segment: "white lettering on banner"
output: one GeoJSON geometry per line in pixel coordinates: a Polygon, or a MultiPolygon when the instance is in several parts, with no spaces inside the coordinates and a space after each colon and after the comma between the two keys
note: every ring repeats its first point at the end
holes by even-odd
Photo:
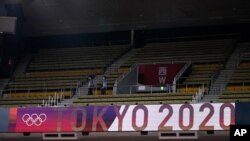
{"type": "Polygon", "coordinates": [[[158,74],[161,75],[167,75],[167,67],[159,67],[159,69],[158,74]]]}
{"type": "MultiPolygon", "coordinates": [[[[118,131],[118,122],[122,122],[122,127],[119,126],[120,131],[139,131],[143,129],[143,131],[164,131],[173,130],[177,131],[186,130],[193,130],[191,131],[200,130],[229,130],[230,125],[235,125],[235,103],[213,103],[215,104],[207,103],[201,103],[197,104],[175,104],[153,105],[144,105],[144,111],[147,111],[147,114],[136,114],[136,118],[134,109],[137,109],[139,105],[130,105],[127,110],[124,116],[122,121],[120,121],[116,118],[107,131],[118,131]],[[136,124],[132,122],[135,122],[140,126],[144,125],[143,128],[134,128],[136,124]]],[[[124,112],[125,105],[120,107],[119,114],[124,112]]]]}
{"type": "Polygon", "coordinates": [[[167,67],[159,67],[158,73],[159,77],[159,83],[161,84],[165,84],[166,80],[167,71],[167,67]]]}
{"type": "MultiPolygon", "coordinates": [[[[144,105],[140,104],[136,105],[106,106],[86,106],[82,107],[52,108],[20,108],[17,112],[17,119],[15,132],[46,132],[47,130],[55,132],[79,132],[84,131],[88,132],[111,131],[126,131],[130,132],[137,131],[179,131],[186,130],[184,131],[211,130],[229,130],[230,126],[235,124],[235,103],[204,103],[190,104],[187,103],[183,104],[170,104],[148,105],[144,105]],[[53,108],[54,112],[50,112],[53,108]],[[32,110],[37,111],[31,113],[32,110]]],[[[241,135],[246,134],[244,129],[234,134],[236,135],[241,135]]]]}
{"type": "Polygon", "coordinates": [[[166,77],[159,76],[159,83],[161,84],[165,84],[166,78],[166,77]]]}

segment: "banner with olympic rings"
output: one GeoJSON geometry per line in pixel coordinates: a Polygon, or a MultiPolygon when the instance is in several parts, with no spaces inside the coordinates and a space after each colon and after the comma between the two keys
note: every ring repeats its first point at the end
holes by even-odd
{"type": "Polygon", "coordinates": [[[132,105],[110,106],[97,106],[75,107],[54,107],[41,108],[43,107],[35,108],[0,108],[0,132],[84,132],[122,131],[159,131],[202,130],[229,130],[229,126],[235,124],[235,103],[200,103],[198,104],[173,104],[151,105],[132,105]]]}

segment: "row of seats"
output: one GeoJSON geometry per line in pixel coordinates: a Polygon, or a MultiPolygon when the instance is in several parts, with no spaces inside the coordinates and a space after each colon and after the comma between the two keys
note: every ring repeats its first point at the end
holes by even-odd
{"type": "Polygon", "coordinates": [[[241,90],[231,91],[233,90],[223,92],[222,96],[221,94],[218,101],[221,102],[237,102],[235,101],[244,102],[250,102],[250,89],[246,90],[241,90]]]}
{"type": "Polygon", "coordinates": [[[181,103],[190,102],[192,101],[192,97],[196,94],[194,93],[171,93],[173,94],[165,93],[158,93],[150,94],[144,93],[146,94],[132,94],[134,95],[128,94],[124,94],[109,96],[110,95],[104,96],[106,95],[90,96],[82,96],[78,99],[73,102],[75,106],[76,105],[78,106],[95,105],[114,105],[135,104],[156,104],[175,103],[181,103]]]}
{"type": "Polygon", "coordinates": [[[244,49],[242,56],[241,61],[239,65],[228,82],[228,84],[226,88],[226,90],[219,98],[220,101],[223,102],[233,102],[237,101],[242,102],[250,102],[250,56],[247,54],[250,54],[250,49],[246,49],[245,51],[244,49]]]}
{"type": "Polygon", "coordinates": [[[183,77],[182,76],[177,84],[177,90],[180,92],[193,92],[197,91],[200,87],[205,87],[205,92],[208,92],[208,89],[211,83],[218,72],[223,66],[222,64],[218,63],[198,63],[200,64],[195,63],[197,64],[192,64],[190,70],[187,71],[190,71],[187,76],[183,77]]]}
{"type": "Polygon", "coordinates": [[[7,107],[16,106],[18,107],[23,106],[21,107],[35,106],[42,105],[44,101],[47,101],[49,97],[57,97],[58,99],[71,98],[72,96],[72,92],[70,91],[64,91],[58,92],[54,91],[56,92],[39,92],[21,93],[13,93],[5,95],[3,99],[0,99],[0,107],[7,107]]]}
{"type": "Polygon", "coordinates": [[[186,76],[180,79],[177,88],[177,92],[194,92],[198,90],[198,88],[204,85],[208,87],[216,74],[224,66],[222,65],[230,51],[233,47],[234,39],[217,39],[213,40],[187,41],[172,42],[162,43],[156,43],[148,44],[143,48],[136,54],[121,66],[123,67],[127,66],[130,67],[134,64],[146,63],[150,64],[151,63],[167,63],[184,62],[191,61],[192,63],[191,69],[190,73],[186,76]]]}
{"type": "Polygon", "coordinates": [[[110,64],[116,59],[123,53],[127,51],[130,47],[127,45],[119,45],[117,46],[109,46],[93,47],[71,48],[48,49],[40,50],[36,56],[35,56],[28,69],[31,70],[35,71],[42,70],[71,69],[92,68],[103,68],[110,64]]]}
{"type": "Polygon", "coordinates": [[[130,66],[135,63],[158,63],[175,62],[180,61],[184,62],[188,61],[197,62],[206,62],[204,63],[211,62],[219,62],[225,59],[225,54],[230,51],[228,50],[232,47],[234,40],[232,39],[221,39],[217,40],[212,40],[190,41],[174,42],[162,43],[148,44],[139,52],[133,57],[127,61],[124,65],[130,66]]]}
{"type": "MultiPolygon", "coordinates": [[[[152,104],[175,103],[179,103],[190,102],[196,91],[198,91],[198,87],[182,87],[178,88],[177,93],[172,94],[168,93],[140,94],[129,95],[125,94],[112,96],[112,91],[115,81],[122,75],[128,72],[130,67],[134,64],[147,63],[165,63],[182,61],[180,62],[192,61],[193,63],[191,67],[192,71],[181,85],[190,84],[202,84],[210,80],[220,67],[222,67],[221,62],[223,62],[226,56],[233,44],[234,40],[232,39],[221,39],[219,40],[210,40],[192,41],[172,42],[166,43],[148,44],[119,68],[107,76],[108,82],[108,86],[107,95],[100,95],[100,90],[93,91],[95,96],[81,96],[78,100],[74,101],[74,105],[80,106],[89,105],[133,104],[152,104]]],[[[95,75],[104,73],[104,67],[110,64],[129,48],[125,46],[121,46],[121,48],[114,46],[105,50],[105,47],[76,48],[58,49],[50,49],[40,50],[31,63],[28,68],[28,73],[24,76],[17,77],[10,83],[9,88],[27,89],[28,87],[37,88],[41,84],[41,88],[57,87],[58,88],[76,87],[78,80],[82,79],[86,80],[87,76],[92,74],[95,75]],[[84,69],[84,72],[79,71],[84,69]],[[44,80],[47,85],[45,85],[44,80]],[[63,83],[58,83],[60,81],[63,83]]],[[[101,82],[97,82],[98,86],[101,86],[101,82]]],[[[23,93],[21,89],[17,94],[23,93]]],[[[34,103],[26,103],[30,105],[34,103]]]]}
{"type": "Polygon", "coordinates": [[[194,64],[193,63],[191,72],[188,76],[183,83],[184,85],[188,85],[205,84],[209,84],[210,82],[211,81],[218,70],[222,68],[222,64],[194,64]]]}
{"type": "MultiPolygon", "coordinates": [[[[188,87],[181,87],[177,89],[177,92],[182,93],[194,93],[199,91],[200,89],[201,88],[203,87],[195,87],[190,86],[188,87]]],[[[204,92],[208,92],[208,87],[204,87],[204,92]]]]}
{"type": "Polygon", "coordinates": [[[57,91],[67,91],[66,98],[71,96],[74,92],[76,88],[84,84],[89,80],[86,79],[90,76],[102,75],[106,67],[112,63],[116,59],[128,50],[131,47],[128,45],[117,45],[113,46],[108,46],[88,47],[66,48],[41,49],[33,56],[32,60],[27,69],[26,73],[22,75],[15,75],[5,89],[5,95],[10,95],[7,97],[11,99],[22,98],[26,96],[28,98],[41,98],[50,96],[50,93],[53,93],[57,91]]]}
{"type": "Polygon", "coordinates": [[[15,77],[9,84],[6,90],[13,91],[23,91],[27,90],[31,91],[34,90],[55,89],[71,89],[76,88],[79,82],[77,81],[81,81],[81,83],[86,83],[88,75],[99,75],[103,73],[105,71],[102,69],[85,69],[83,70],[68,70],[54,71],[40,72],[32,72],[28,73],[24,76],[15,77]]]}
{"type": "Polygon", "coordinates": [[[52,91],[48,92],[35,92],[19,93],[10,93],[4,96],[6,97],[3,99],[8,100],[12,100],[23,99],[30,98],[37,99],[35,98],[42,99],[46,99],[46,98],[55,96],[57,94],[61,95],[65,98],[71,98],[72,96],[72,92],[70,91],[52,91]]]}
{"type": "Polygon", "coordinates": [[[242,61],[237,69],[236,69],[229,82],[230,85],[234,84],[238,84],[249,83],[250,81],[250,62],[245,62],[243,59],[243,63],[242,61]]]}

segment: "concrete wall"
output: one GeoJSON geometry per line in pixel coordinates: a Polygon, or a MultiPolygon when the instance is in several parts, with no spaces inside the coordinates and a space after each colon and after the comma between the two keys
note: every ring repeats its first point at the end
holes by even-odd
{"type": "Polygon", "coordinates": [[[134,69],[126,75],[125,74],[124,78],[119,81],[117,85],[117,94],[123,94],[136,93],[136,91],[137,87],[135,85],[139,84],[138,83],[138,67],[134,67],[136,68],[132,68],[134,69]]]}

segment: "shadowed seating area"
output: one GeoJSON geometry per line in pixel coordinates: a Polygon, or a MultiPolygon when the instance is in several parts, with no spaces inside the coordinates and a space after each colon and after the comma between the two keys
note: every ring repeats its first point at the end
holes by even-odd
{"type": "Polygon", "coordinates": [[[74,94],[77,88],[82,85],[86,84],[88,76],[93,76],[102,75],[106,67],[111,64],[114,60],[118,58],[131,47],[128,45],[115,45],[113,46],[104,46],[88,47],[66,48],[40,49],[37,53],[33,55],[32,59],[27,68],[25,73],[16,75],[13,77],[6,87],[4,93],[4,98],[8,100],[7,105],[16,104],[22,103],[23,100],[24,105],[42,103],[39,100],[30,102],[25,99],[46,99],[50,96],[52,96],[56,93],[63,93],[64,98],[71,98],[74,94]]]}
{"type": "Polygon", "coordinates": [[[247,49],[246,51],[242,53],[242,58],[240,63],[236,70],[234,72],[228,83],[226,90],[219,98],[219,101],[224,102],[233,102],[237,101],[242,102],[249,102],[250,100],[250,49],[247,49]]]}
{"type": "Polygon", "coordinates": [[[198,87],[204,86],[208,88],[218,72],[223,66],[223,64],[230,51],[233,47],[234,39],[214,39],[212,40],[201,40],[172,42],[162,43],[152,43],[148,44],[122,66],[123,67],[129,66],[130,68],[133,64],[168,63],[191,62],[191,66],[188,70],[186,74],[180,78],[179,82],[177,82],[177,92],[195,92],[200,88],[198,87]]]}

